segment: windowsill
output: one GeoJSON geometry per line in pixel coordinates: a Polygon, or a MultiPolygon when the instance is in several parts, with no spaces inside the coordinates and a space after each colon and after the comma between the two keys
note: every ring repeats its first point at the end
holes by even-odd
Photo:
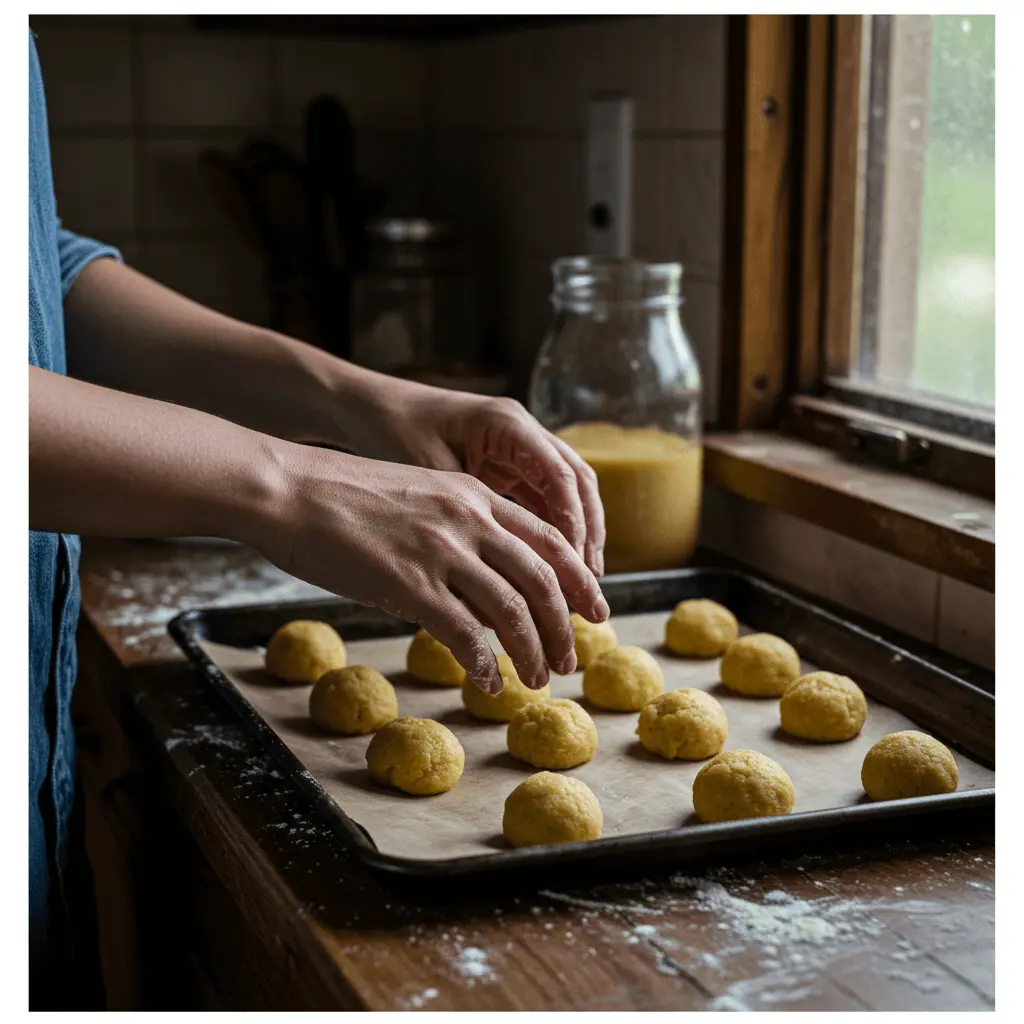
{"type": "Polygon", "coordinates": [[[960,581],[995,592],[995,502],[909,476],[852,461],[837,452],[771,432],[740,432],[710,435],[705,442],[705,474],[710,483],[749,500],[764,504],[960,581]]]}

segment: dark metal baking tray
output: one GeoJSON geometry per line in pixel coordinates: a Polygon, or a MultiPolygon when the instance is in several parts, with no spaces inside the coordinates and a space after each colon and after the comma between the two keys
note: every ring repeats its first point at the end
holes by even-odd
{"type": "MultiPolygon", "coordinates": [[[[858,805],[783,816],[605,838],[589,842],[509,850],[439,861],[408,859],[380,853],[362,827],[347,816],[199,646],[200,640],[244,648],[261,647],[282,624],[297,618],[316,618],[331,624],[347,642],[412,633],[416,627],[379,611],[339,600],[188,611],[170,622],[169,632],[209,684],[231,707],[360,859],[373,868],[408,877],[448,877],[562,868],[570,864],[589,869],[676,864],[722,853],[806,843],[812,839],[835,836],[913,818],[994,808],[995,788],[961,791],[941,796],[858,805]]],[[[681,600],[704,596],[726,605],[747,627],[784,636],[809,660],[827,670],[853,675],[870,696],[896,709],[979,763],[995,768],[995,701],[992,695],[861,628],[750,575],[729,569],[694,568],[606,577],[601,583],[613,615],[669,610],[681,600]]]]}

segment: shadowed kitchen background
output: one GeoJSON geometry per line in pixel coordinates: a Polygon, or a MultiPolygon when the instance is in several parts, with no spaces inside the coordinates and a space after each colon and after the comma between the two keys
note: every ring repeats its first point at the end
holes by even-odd
{"type": "Polygon", "coordinates": [[[200,162],[206,150],[236,156],[247,142],[269,140],[304,158],[307,109],[314,98],[325,95],[340,99],[352,120],[360,208],[365,215],[418,212],[424,202],[437,217],[453,218],[467,238],[477,294],[480,369],[494,373],[480,385],[521,395],[548,322],[551,260],[583,250],[586,221],[584,152],[587,100],[600,93],[621,92],[634,99],[634,253],[648,259],[679,260],[684,266],[684,323],[702,365],[706,400],[717,396],[718,278],[721,242],[726,18],[697,16],[584,19],[463,39],[391,39],[336,33],[283,21],[275,31],[206,28],[190,17],[44,17],[33,18],[47,91],[58,206],[67,226],[119,245],[130,264],[187,295],[231,315],[264,324],[272,321],[262,249],[247,239],[200,162]]]}
{"type": "MultiPolygon", "coordinates": [[[[528,375],[549,322],[550,261],[585,250],[587,208],[585,166],[587,102],[601,93],[622,93],[633,99],[633,253],[645,259],[679,261],[684,266],[682,321],[702,368],[705,421],[715,423],[719,368],[720,273],[723,228],[727,17],[686,15],[540,19],[546,24],[457,39],[381,38],[337,30],[356,18],[244,18],[228,31],[189,17],[32,17],[47,90],[56,192],[65,224],[120,246],[128,262],[162,282],[225,313],[262,324],[273,320],[263,249],[247,240],[200,158],[210,150],[236,157],[246,144],[261,140],[283,145],[294,159],[305,155],[306,116],[315,98],[332,95],[345,106],[353,126],[353,153],[362,215],[408,214],[423,209],[457,222],[471,244],[460,260],[476,277],[479,373],[459,385],[525,396],[528,375]]],[[[875,619],[977,664],[991,667],[994,655],[994,595],[715,487],[704,487],[702,543],[783,582],[875,619]]]]}

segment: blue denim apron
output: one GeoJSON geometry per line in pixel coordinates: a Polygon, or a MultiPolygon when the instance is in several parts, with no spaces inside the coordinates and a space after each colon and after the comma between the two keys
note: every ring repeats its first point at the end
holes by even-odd
{"type": "MultiPolygon", "coordinates": [[[[75,633],[80,604],[78,573],[80,543],[77,536],[29,531],[29,857],[30,963],[34,987],[58,948],[66,943],[66,912],[62,886],[75,784],[75,747],[70,714],[71,695],[76,673],[75,633]]],[[[83,266],[99,256],[119,258],[117,251],[63,229],[58,220],[52,182],[45,104],[40,68],[33,37],[30,31],[29,128],[29,364],[62,374],[66,372],[63,300],[83,266]]]]}

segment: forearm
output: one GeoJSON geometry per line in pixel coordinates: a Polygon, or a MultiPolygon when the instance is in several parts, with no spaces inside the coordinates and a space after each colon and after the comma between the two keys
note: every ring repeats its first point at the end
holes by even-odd
{"type": "Polygon", "coordinates": [[[279,451],[292,447],[243,427],[197,411],[105,389],[30,366],[30,529],[108,536],[154,537],[193,535],[219,536],[250,543],[273,511],[282,489],[279,451]]]}
{"type": "Polygon", "coordinates": [[[317,348],[214,312],[168,289],[128,267],[109,260],[97,260],[82,272],[65,301],[69,373],[74,377],[132,393],[192,407],[280,438],[352,447],[357,450],[358,425],[386,378],[338,359],[317,348]]]}

